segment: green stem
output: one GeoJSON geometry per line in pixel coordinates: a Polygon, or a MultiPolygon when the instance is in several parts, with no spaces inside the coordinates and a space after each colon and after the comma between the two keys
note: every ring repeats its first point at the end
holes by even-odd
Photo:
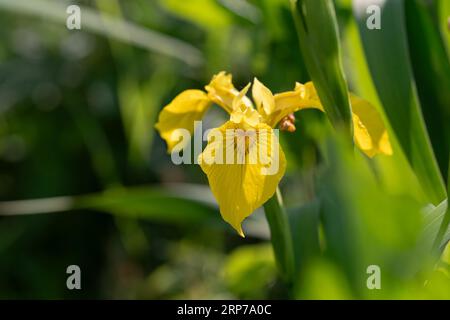
{"type": "Polygon", "coordinates": [[[288,217],[282,203],[282,197],[278,188],[275,195],[265,203],[264,207],[271,234],[271,239],[276,260],[283,278],[288,284],[292,284],[295,270],[295,265],[293,245],[290,227],[289,226],[288,217]]]}

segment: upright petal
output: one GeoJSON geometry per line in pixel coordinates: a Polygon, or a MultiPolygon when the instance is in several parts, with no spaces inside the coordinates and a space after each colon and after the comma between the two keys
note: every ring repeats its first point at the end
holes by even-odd
{"type": "MultiPolygon", "coordinates": [[[[208,97],[215,103],[220,106],[230,114],[233,110],[232,106],[234,98],[240,93],[234,86],[232,82],[232,75],[226,73],[223,71],[213,76],[211,82],[204,88],[208,93],[208,97]]],[[[248,106],[252,105],[251,101],[247,97],[243,97],[243,102],[248,106]]]]}
{"type": "Polygon", "coordinates": [[[381,117],[375,108],[367,101],[351,94],[350,96],[352,108],[354,129],[354,137],[356,145],[368,156],[372,157],[378,154],[392,155],[392,150],[387,131],[381,117]]]}
{"type": "Polygon", "coordinates": [[[194,130],[194,121],[201,120],[211,103],[211,102],[206,93],[200,90],[186,90],[181,93],[172,100],[173,101],[163,108],[159,115],[158,123],[154,126],[159,132],[161,136],[167,143],[167,149],[170,154],[175,146],[184,147],[183,145],[179,145],[180,141],[180,138],[177,134],[177,130],[184,129],[188,130],[192,134],[194,130]]]}
{"type": "Polygon", "coordinates": [[[245,131],[237,124],[230,121],[212,131],[208,145],[199,157],[199,162],[208,179],[212,191],[219,204],[221,215],[240,235],[244,236],[241,225],[242,221],[268,200],[275,192],[278,184],[284,174],[286,166],[285,156],[272,129],[264,123],[258,124],[254,129],[245,131]],[[238,139],[243,136],[255,138],[244,138],[245,143],[243,148],[239,146],[238,139]]]}
{"type": "MultiPolygon", "coordinates": [[[[382,119],[378,112],[369,102],[350,93],[352,108],[352,115],[354,127],[354,139],[356,144],[367,156],[372,157],[377,154],[381,154],[392,155],[392,150],[388,135],[382,119]]],[[[285,92],[275,95],[275,110],[266,121],[267,124],[273,127],[282,119],[291,113],[307,108],[315,108],[324,111],[313,82],[309,82],[304,85],[297,83],[294,91],[285,92]]]]}
{"type": "Polygon", "coordinates": [[[275,94],[274,98],[275,100],[275,107],[273,111],[267,119],[267,122],[270,126],[275,127],[281,119],[294,112],[298,111],[302,109],[312,108],[317,109],[324,111],[314,86],[312,82],[309,82],[305,84],[296,83],[295,89],[291,91],[275,94]]]}
{"type": "Polygon", "coordinates": [[[232,105],[233,110],[230,116],[230,120],[236,124],[240,124],[244,128],[255,127],[259,123],[261,119],[261,114],[252,107],[247,106],[244,102],[244,98],[246,97],[246,94],[252,83],[248,83],[246,87],[244,87],[234,99],[232,105]]]}
{"type": "Polygon", "coordinates": [[[251,83],[248,83],[242,90],[238,92],[238,93],[234,98],[232,102],[232,111],[234,111],[238,109],[246,109],[247,107],[244,100],[246,97],[246,95],[251,85],[251,83]]]}
{"type": "Polygon", "coordinates": [[[252,90],[252,95],[256,105],[258,112],[262,115],[268,116],[274,111],[275,107],[275,100],[273,95],[271,91],[265,86],[256,78],[254,79],[252,90]]]}

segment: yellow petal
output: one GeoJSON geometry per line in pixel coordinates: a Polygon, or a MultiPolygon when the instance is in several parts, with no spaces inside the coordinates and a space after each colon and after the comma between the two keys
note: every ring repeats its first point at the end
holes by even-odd
{"type": "MultiPolygon", "coordinates": [[[[223,109],[229,113],[231,113],[233,110],[232,106],[234,98],[240,93],[234,86],[232,82],[232,75],[226,73],[223,71],[213,76],[211,81],[205,88],[211,101],[222,107],[223,109]]],[[[251,101],[247,97],[243,97],[242,102],[248,106],[251,106],[251,101]]]]}
{"type": "Polygon", "coordinates": [[[186,145],[188,141],[180,141],[180,137],[178,134],[180,129],[186,129],[192,134],[194,130],[194,122],[201,119],[211,103],[206,93],[200,90],[185,90],[173,99],[171,103],[164,107],[160,113],[158,123],[154,126],[159,132],[161,136],[167,143],[167,149],[169,153],[172,152],[175,146],[179,149],[181,149],[186,145]]]}
{"type": "Polygon", "coordinates": [[[274,97],[271,91],[265,86],[256,78],[254,79],[252,90],[252,95],[256,105],[258,112],[262,115],[270,115],[274,111],[275,107],[275,102],[274,97]]]}
{"type": "Polygon", "coordinates": [[[353,116],[354,134],[355,143],[367,156],[372,157],[378,154],[392,155],[392,150],[387,131],[383,123],[383,121],[380,115],[374,107],[367,101],[351,94],[350,96],[353,116]]]}
{"type": "Polygon", "coordinates": [[[266,121],[270,126],[275,127],[279,121],[291,113],[295,112],[302,109],[312,108],[317,109],[323,111],[322,105],[312,82],[309,82],[305,84],[296,83],[294,91],[289,91],[277,94],[276,93],[274,97],[275,103],[275,107],[273,111],[269,116],[266,121]]]}
{"type": "MultiPolygon", "coordinates": [[[[350,94],[352,106],[352,116],[354,128],[354,137],[356,145],[368,156],[372,157],[378,154],[392,155],[392,150],[388,135],[382,119],[378,112],[369,102],[354,95],[350,94]]],[[[305,108],[315,108],[324,111],[313,82],[309,82],[304,85],[297,83],[294,91],[285,92],[275,95],[275,110],[266,121],[267,124],[273,127],[283,118],[289,114],[305,108]]]]}
{"type": "Polygon", "coordinates": [[[233,111],[241,109],[245,110],[247,108],[245,104],[244,99],[251,85],[249,82],[234,98],[232,102],[232,109],[233,111]]]}
{"type": "Polygon", "coordinates": [[[243,109],[239,108],[232,112],[229,120],[236,124],[240,124],[243,127],[255,127],[261,120],[261,116],[255,109],[246,107],[243,109]]]}
{"type": "Polygon", "coordinates": [[[244,236],[241,225],[242,221],[268,200],[275,192],[278,184],[285,172],[286,162],[284,154],[272,129],[265,124],[259,123],[253,131],[247,130],[245,134],[253,132],[254,139],[247,139],[243,149],[237,141],[243,134],[242,127],[230,121],[219,128],[212,130],[209,139],[209,143],[199,158],[200,166],[207,176],[212,191],[219,205],[222,217],[227,222],[242,236],[244,236]],[[266,157],[257,156],[261,150],[266,157]]]}

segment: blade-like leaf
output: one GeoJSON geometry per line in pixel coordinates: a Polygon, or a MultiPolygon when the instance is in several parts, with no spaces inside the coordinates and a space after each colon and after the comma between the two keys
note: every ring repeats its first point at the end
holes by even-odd
{"type": "Polygon", "coordinates": [[[330,257],[332,261],[338,265],[345,274],[357,295],[373,298],[391,294],[389,287],[382,291],[367,290],[366,283],[366,275],[363,271],[370,265],[377,264],[383,271],[383,277],[392,279],[391,285],[402,278],[413,276],[422,268],[429,259],[430,250],[418,250],[417,244],[421,234],[422,226],[422,217],[420,211],[421,204],[409,196],[388,193],[378,181],[368,161],[362,155],[353,153],[346,140],[331,138],[324,149],[327,160],[327,166],[321,175],[318,185],[321,219],[324,228],[325,240],[325,254],[330,257]],[[407,270],[401,268],[406,265],[410,266],[407,270]]]}
{"type": "Polygon", "coordinates": [[[420,100],[428,130],[441,172],[443,177],[447,177],[450,149],[450,99],[450,63],[447,57],[444,45],[438,29],[433,22],[431,8],[427,7],[422,0],[411,0],[406,2],[406,16],[408,36],[408,40],[412,64],[420,100]]]}
{"type": "MultiPolygon", "coordinates": [[[[356,21],[352,15],[350,15],[347,19],[342,30],[344,56],[348,57],[345,61],[346,73],[349,78],[349,83],[350,91],[367,100],[375,107],[382,117],[388,131],[393,151],[393,155],[386,157],[377,157],[373,159],[376,163],[379,180],[386,186],[388,191],[399,194],[409,194],[415,198],[425,203],[427,198],[422,189],[416,175],[409,164],[408,160],[404,154],[388,121],[379,98],[371,76],[364,52],[356,21]]],[[[349,12],[351,13],[351,4],[349,4],[349,12]]]]}
{"type": "Polygon", "coordinates": [[[348,90],[346,80],[343,71],[340,46],[338,33],[338,29],[333,1],[329,0],[291,0],[292,11],[296,26],[299,39],[300,47],[307,69],[316,88],[321,101],[328,116],[335,127],[340,127],[344,126],[348,133],[352,133],[351,109],[348,96],[348,90]]]}
{"type": "Polygon", "coordinates": [[[439,28],[447,50],[448,59],[450,60],[450,1],[446,0],[437,0],[438,14],[438,20],[439,28]]]}
{"type": "Polygon", "coordinates": [[[171,188],[151,187],[112,190],[90,196],[85,196],[78,199],[75,203],[75,208],[90,209],[126,216],[163,222],[185,224],[209,222],[213,219],[219,220],[219,216],[215,207],[212,203],[207,203],[202,200],[197,200],[194,194],[203,191],[206,196],[205,190],[200,186],[187,186],[179,185],[171,188]]]}
{"type": "Polygon", "coordinates": [[[169,223],[194,225],[198,223],[220,222],[220,215],[217,210],[217,206],[208,187],[199,185],[172,184],[163,186],[138,187],[109,189],[101,193],[87,195],[8,201],[0,202],[0,216],[11,216],[52,213],[76,210],[91,210],[153,221],[169,223]]]}
{"type": "Polygon", "coordinates": [[[402,148],[429,198],[432,203],[437,204],[446,198],[445,187],[429,139],[423,118],[412,71],[408,50],[407,35],[405,27],[404,4],[403,0],[386,1],[382,0],[355,0],[353,4],[354,12],[358,21],[359,29],[370,70],[380,99],[386,114],[402,148]],[[369,5],[378,5],[381,10],[381,29],[368,29],[366,22],[367,17],[366,10],[369,5]]]}
{"type": "Polygon", "coordinates": [[[436,245],[435,241],[439,234],[440,228],[444,220],[445,213],[447,212],[448,201],[446,199],[437,206],[432,205],[424,210],[424,219],[423,238],[421,244],[426,247],[427,250],[431,250],[433,248],[433,244],[436,245]]]}
{"type": "Polygon", "coordinates": [[[307,263],[320,255],[319,230],[319,212],[320,208],[319,201],[314,201],[297,208],[291,208],[289,211],[290,225],[292,232],[294,252],[296,262],[297,274],[303,270],[307,265],[307,263]]]}

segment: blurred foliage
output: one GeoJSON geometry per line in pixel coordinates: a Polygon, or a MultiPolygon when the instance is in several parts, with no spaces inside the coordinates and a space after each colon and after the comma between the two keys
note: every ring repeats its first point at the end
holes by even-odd
{"type": "MultiPolygon", "coordinates": [[[[324,114],[308,109],[296,115],[296,133],[280,133],[288,161],[288,172],[281,185],[289,216],[298,273],[293,286],[283,284],[268,242],[270,234],[260,209],[244,225],[248,238],[240,239],[222,220],[199,166],[174,166],[153,129],[159,110],[185,88],[199,88],[221,69],[232,73],[235,86],[241,90],[255,75],[276,92],[293,89],[295,83],[310,80],[311,64],[302,57],[289,0],[130,0],[38,1],[0,0],[0,286],[0,298],[130,298],[147,299],[178,298],[300,298],[305,299],[450,298],[449,248],[450,230],[446,226],[450,216],[444,182],[448,185],[450,96],[448,0],[387,1],[382,13],[382,29],[375,34],[365,28],[365,1],[334,0],[344,73],[350,90],[370,101],[380,111],[388,127],[395,155],[368,159],[335,132],[324,114]],[[82,7],[82,30],[68,30],[65,25],[67,5],[76,3],[82,7]],[[75,263],[82,269],[82,291],[66,290],[66,268],[75,263]],[[378,265],[382,271],[382,290],[367,290],[367,266],[378,265]]],[[[211,127],[226,116],[219,109],[210,110],[203,127],[211,127]]],[[[314,47],[309,54],[319,56],[320,47],[314,47]]]]}

